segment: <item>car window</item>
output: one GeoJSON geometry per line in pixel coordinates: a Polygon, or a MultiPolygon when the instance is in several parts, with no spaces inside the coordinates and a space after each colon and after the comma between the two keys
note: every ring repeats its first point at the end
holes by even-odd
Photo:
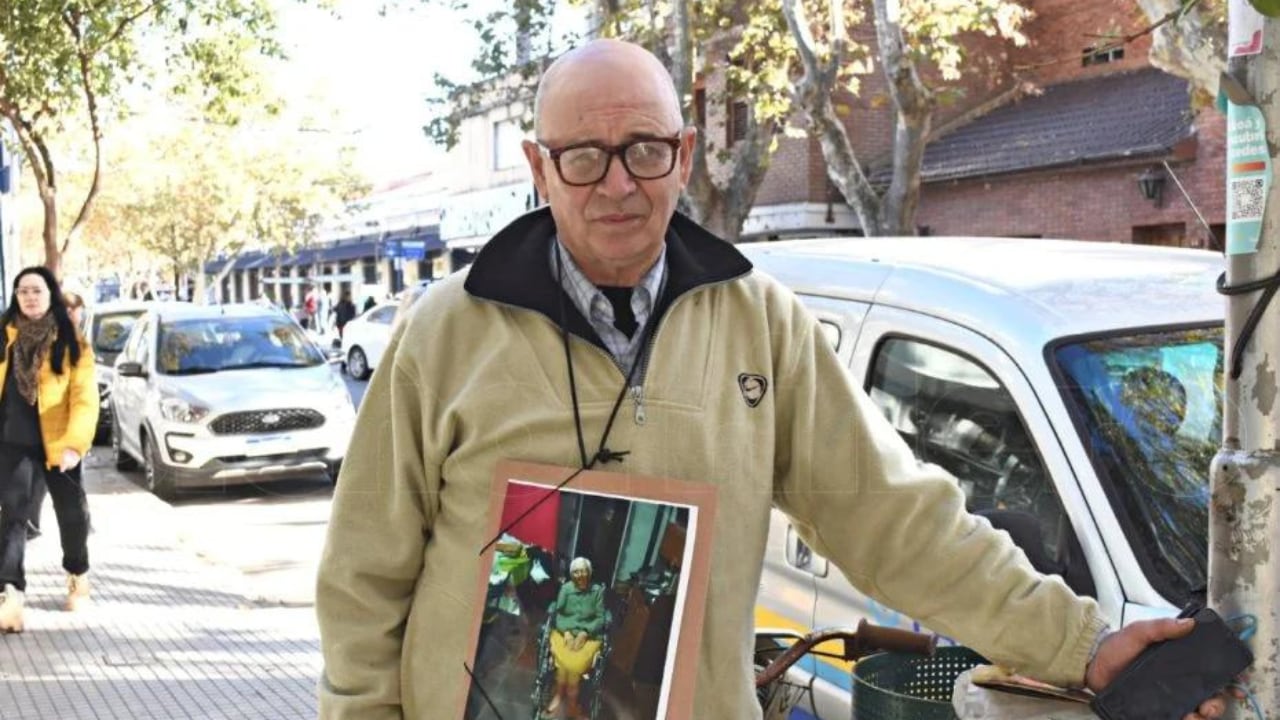
{"type": "Polygon", "coordinates": [[[393,322],[396,310],[396,306],[384,306],[371,311],[369,315],[369,321],[371,322],[389,325],[393,322]]]}
{"type": "Polygon", "coordinates": [[[149,367],[150,361],[152,338],[152,323],[148,321],[145,323],[137,334],[136,346],[133,349],[133,358],[145,368],[149,367]]]}
{"type": "Polygon", "coordinates": [[[121,352],[129,338],[131,329],[141,315],[141,311],[135,312],[120,312],[106,313],[95,315],[92,320],[92,331],[91,335],[95,354],[116,354],[121,352]]]}
{"type": "Polygon", "coordinates": [[[161,323],[158,338],[157,370],[165,374],[192,374],[259,367],[302,367],[325,363],[325,358],[297,325],[286,318],[276,316],[264,317],[223,317],[186,319],[161,323]]]}
{"type": "Polygon", "coordinates": [[[1159,593],[1176,601],[1198,593],[1208,580],[1211,465],[1222,439],[1225,349],[1223,327],[1200,327],[1113,334],[1076,338],[1054,349],[1052,358],[1063,381],[1061,391],[1077,423],[1090,460],[1103,483],[1130,544],[1159,593]]]}
{"type": "Polygon", "coordinates": [[[869,394],[920,459],[940,466],[955,476],[964,492],[968,511],[993,517],[992,523],[1009,531],[1037,567],[1054,567],[1063,559],[1070,530],[1065,511],[1011,395],[985,367],[959,353],[927,342],[892,337],[881,344],[875,357],[869,394]],[[1038,542],[1028,542],[1038,532],[1038,542]]]}

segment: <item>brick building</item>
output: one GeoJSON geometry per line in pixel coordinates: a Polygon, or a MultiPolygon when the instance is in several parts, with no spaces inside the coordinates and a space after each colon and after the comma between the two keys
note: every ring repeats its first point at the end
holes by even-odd
{"type": "MultiPolygon", "coordinates": [[[[939,108],[934,117],[932,139],[926,152],[917,224],[922,233],[1049,237],[1220,248],[1224,218],[1225,119],[1212,108],[1195,109],[1186,83],[1149,66],[1149,37],[1119,49],[1083,57],[1098,35],[1117,29],[1125,33],[1142,28],[1143,18],[1109,0],[1027,0],[1035,16],[1022,29],[1031,42],[1025,47],[986,38],[974,38],[969,56],[989,64],[963,81],[961,99],[939,108]],[[1178,184],[1205,218],[1203,224],[1178,184]]],[[[744,238],[760,238],[857,232],[857,222],[827,179],[821,150],[815,139],[783,139],[744,228],[744,238]]],[[[860,159],[877,178],[885,179],[894,124],[883,75],[878,70],[863,79],[860,96],[848,99],[850,136],[860,159]]],[[[874,31],[868,26],[862,41],[874,43],[874,31]]],[[[707,132],[724,132],[729,122],[717,127],[713,121],[707,132]]]]}

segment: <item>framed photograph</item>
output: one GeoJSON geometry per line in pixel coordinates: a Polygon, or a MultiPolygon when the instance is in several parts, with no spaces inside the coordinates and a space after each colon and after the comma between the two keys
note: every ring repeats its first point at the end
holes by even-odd
{"type": "Polygon", "coordinates": [[[597,720],[672,720],[690,717],[707,589],[716,487],[661,478],[505,461],[496,468],[488,522],[493,540],[479,556],[482,571],[475,593],[476,611],[463,720],[547,720],[576,717],[597,720]]]}

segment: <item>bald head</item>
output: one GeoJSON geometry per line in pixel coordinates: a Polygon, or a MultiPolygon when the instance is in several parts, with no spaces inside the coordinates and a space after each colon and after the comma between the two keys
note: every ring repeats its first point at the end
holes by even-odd
{"type": "Polygon", "coordinates": [[[556,132],[554,125],[586,100],[616,100],[623,106],[634,105],[677,128],[682,124],[680,103],[670,75],[658,59],[646,49],[633,43],[610,39],[592,41],[559,57],[542,76],[535,99],[535,135],[542,139],[545,132],[556,132]]]}

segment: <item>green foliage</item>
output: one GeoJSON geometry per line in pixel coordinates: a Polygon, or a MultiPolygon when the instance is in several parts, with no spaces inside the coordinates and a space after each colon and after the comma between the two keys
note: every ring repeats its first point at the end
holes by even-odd
{"type": "MultiPolygon", "coordinates": [[[[77,128],[89,126],[95,150],[110,125],[129,114],[129,94],[155,84],[164,92],[195,101],[205,117],[233,123],[244,106],[272,106],[260,97],[258,62],[282,54],[274,38],[277,29],[272,0],[110,0],[97,2],[58,0],[4,0],[0,8],[0,116],[13,126],[38,183],[47,219],[58,217],[59,183],[50,140],[77,128]]],[[[67,236],[72,238],[88,220],[100,184],[91,182],[67,236]]],[[[45,223],[46,264],[56,269],[61,264],[55,222],[45,223]]]]}
{"type": "Polygon", "coordinates": [[[86,91],[117,113],[126,109],[122,91],[138,82],[154,82],[160,73],[173,80],[172,89],[198,97],[207,111],[227,117],[238,103],[256,90],[254,64],[258,58],[280,56],[280,49],[273,37],[277,31],[274,11],[269,0],[113,0],[109,2],[69,3],[64,0],[6,0],[0,13],[3,61],[0,77],[0,100],[42,131],[57,131],[84,106],[86,91]],[[88,71],[82,74],[82,60],[88,71]]]}
{"type": "Polygon", "coordinates": [[[323,220],[340,213],[345,205],[368,192],[367,182],[349,173],[348,148],[335,148],[330,156],[320,153],[316,142],[255,116],[252,128],[189,123],[166,133],[137,133],[138,143],[126,152],[133,160],[122,163],[117,182],[100,209],[101,223],[95,223],[89,242],[106,245],[129,243],[171,262],[177,271],[193,271],[220,254],[235,254],[248,245],[290,250],[313,240],[323,220]]]}

